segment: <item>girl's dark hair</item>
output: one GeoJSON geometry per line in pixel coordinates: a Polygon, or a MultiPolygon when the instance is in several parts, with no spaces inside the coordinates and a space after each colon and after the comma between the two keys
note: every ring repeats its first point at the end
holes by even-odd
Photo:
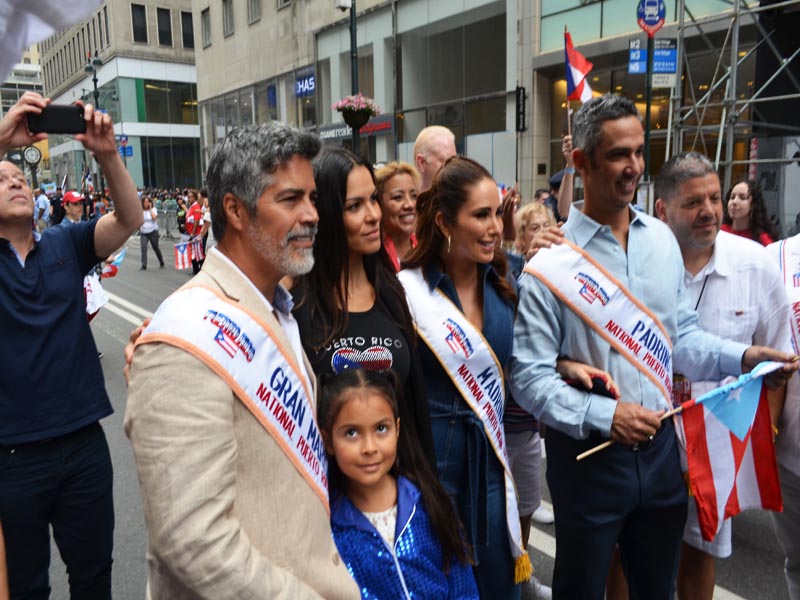
{"type": "Polygon", "coordinates": [[[779,238],[774,224],[767,214],[765,202],[761,188],[758,183],[753,180],[747,179],[734,183],[727,193],[724,201],[723,224],[732,225],[732,220],[728,212],[728,201],[735,186],[741,183],[746,184],[751,198],[751,206],[749,218],[749,229],[752,237],[755,241],[759,241],[760,234],[765,233],[775,240],[779,238]]]}
{"type": "MultiPolygon", "coordinates": [[[[464,564],[472,564],[471,554],[461,532],[462,527],[451,500],[423,452],[418,439],[411,428],[403,426],[401,421],[397,452],[397,459],[392,471],[395,476],[401,475],[412,481],[420,491],[423,504],[430,520],[433,529],[442,547],[443,569],[447,574],[454,558],[464,564]]],[[[322,377],[323,384],[318,409],[318,423],[328,442],[331,438],[333,425],[342,407],[350,398],[352,393],[359,390],[369,390],[385,398],[391,407],[395,419],[399,417],[398,399],[402,394],[397,378],[393,371],[372,371],[358,368],[345,370],[340,374],[322,377]]],[[[328,463],[328,481],[332,492],[345,492],[346,478],[341,472],[334,457],[330,457],[328,463]]]]}
{"type": "MultiPolygon", "coordinates": [[[[491,174],[481,165],[475,161],[465,157],[455,156],[446,161],[435,177],[431,188],[419,195],[417,201],[417,234],[418,244],[402,264],[402,268],[413,268],[424,267],[435,262],[440,262],[440,256],[446,240],[435,221],[436,214],[441,212],[446,222],[452,226],[456,223],[458,212],[465,203],[470,188],[487,179],[493,180],[491,174]]],[[[517,306],[517,296],[512,286],[506,278],[508,266],[505,254],[498,244],[495,248],[491,265],[495,272],[494,283],[500,295],[510,304],[517,306]]]]}
{"type": "MultiPolygon", "coordinates": [[[[298,305],[307,305],[311,322],[319,325],[319,334],[307,342],[317,352],[322,350],[337,336],[344,332],[348,324],[347,295],[350,252],[348,248],[343,216],[349,174],[356,167],[367,168],[374,183],[375,177],[371,163],[342,147],[327,147],[313,162],[318,195],[317,206],[319,225],[314,247],[314,268],[298,281],[297,290],[298,305]]],[[[405,295],[386,250],[381,246],[377,253],[363,257],[365,271],[368,279],[375,289],[376,304],[404,333],[409,341],[415,340],[411,316],[405,301],[405,295]],[[387,307],[387,296],[392,305],[400,307],[400,313],[387,307]]]]}

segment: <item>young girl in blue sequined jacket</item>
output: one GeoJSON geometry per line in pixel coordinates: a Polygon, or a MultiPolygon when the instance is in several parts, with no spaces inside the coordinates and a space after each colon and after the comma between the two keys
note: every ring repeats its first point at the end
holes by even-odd
{"type": "Polygon", "coordinates": [[[395,379],[391,372],[381,373],[353,368],[331,378],[323,390],[318,409],[320,426],[329,457],[329,482],[331,497],[331,522],[334,540],[338,550],[362,592],[362,597],[372,599],[395,598],[478,599],[478,592],[470,566],[470,558],[454,508],[428,462],[421,456],[418,439],[404,435],[399,421],[395,379]]]}

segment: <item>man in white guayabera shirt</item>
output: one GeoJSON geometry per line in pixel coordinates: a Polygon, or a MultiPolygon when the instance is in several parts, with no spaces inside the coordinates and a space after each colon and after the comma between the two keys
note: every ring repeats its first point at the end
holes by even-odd
{"type": "MultiPolygon", "coordinates": [[[[690,303],[698,313],[699,325],[707,331],[742,343],[769,346],[790,352],[789,307],[778,270],[764,248],[757,242],[719,231],[723,210],[722,192],[718,175],[712,163],[704,156],[695,152],[684,152],[664,163],[655,181],[656,213],[672,230],[679,244],[685,267],[684,279],[690,303]]],[[[725,520],[712,541],[706,541],[702,537],[693,498],[690,498],[677,581],[678,595],[682,598],[711,600],[714,591],[716,558],[725,558],[731,555],[731,518],[725,520]]],[[[696,380],[689,382],[690,394],[683,383],[685,399],[697,397],[723,384],[718,380],[707,381],[696,380]]],[[[785,386],[767,391],[773,423],[777,422],[783,404],[785,386]]]]}
{"type": "Polygon", "coordinates": [[[302,347],[289,293],[278,283],[283,276],[305,274],[313,265],[313,245],[317,229],[316,189],[311,162],[321,146],[317,136],[274,123],[237,129],[217,145],[208,165],[207,184],[217,246],[208,253],[202,271],[163,303],[137,342],[132,364],[125,427],[134,449],[149,533],[148,592],[153,599],[230,598],[357,599],[361,595],[338,554],[330,531],[325,452],[315,418],[315,379],[302,347]]]}

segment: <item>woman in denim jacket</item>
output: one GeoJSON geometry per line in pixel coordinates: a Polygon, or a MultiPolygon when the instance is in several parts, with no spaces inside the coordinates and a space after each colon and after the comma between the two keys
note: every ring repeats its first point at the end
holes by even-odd
{"type": "MultiPolygon", "coordinates": [[[[429,289],[443,293],[484,338],[503,370],[510,359],[517,298],[513,283],[507,276],[507,262],[500,246],[503,231],[501,200],[495,182],[483,167],[468,158],[454,157],[447,161],[437,175],[431,188],[418,197],[418,245],[407,258],[404,268],[420,270],[429,289]]],[[[485,431],[484,424],[467,403],[449,375],[427,343],[419,344],[440,480],[453,500],[465,529],[468,543],[473,547],[474,573],[482,598],[520,598],[520,587],[515,584],[515,561],[509,541],[509,520],[519,518],[507,513],[504,469],[485,431]]]]}

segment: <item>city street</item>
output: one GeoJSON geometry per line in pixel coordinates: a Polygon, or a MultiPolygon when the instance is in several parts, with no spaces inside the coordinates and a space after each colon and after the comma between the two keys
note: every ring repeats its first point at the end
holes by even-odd
{"type": "MultiPolygon", "coordinates": [[[[151,251],[148,271],[139,271],[139,239],[132,236],[124,263],[116,278],[103,281],[111,301],[93,321],[92,327],[99,350],[104,354],[101,361],[109,394],[116,413],[102,422],[110,444],[115,473],[115,499],[116,521],[113,590],[113,597],[120,600],[137,600],[144,597],[146,580],[145,552],[147,538],[136,473],[130,446],[123,430],[126,390],[122,369],[124,362],[122,351],[131,330],[146,316],[154,311],[166,296],[191,278],[191,271],[174,271],[173,262],[171,241],[161,238],[160,245],[168,267],[161,271],[151,251]]],[[[759,599],[782,600],[788,598],[782,572],[782,561],[769,516],[761,512],[752,512],[736,517],[734,525],[734,553],[731,558],[718,563],[718,586],[715,599],[759,599]]],[[[537,576],[549,585],[554,563],[555,543],[553,526],[536,526],[531,536],[531,554],[537,576]]],[[[51,573],[54,600],[65,600],[69,597],[66,576],[54,545],[51,573]]],[[[187,397],[182,400],[188,401],[191,388],[187,383],[187,397]]]]}

